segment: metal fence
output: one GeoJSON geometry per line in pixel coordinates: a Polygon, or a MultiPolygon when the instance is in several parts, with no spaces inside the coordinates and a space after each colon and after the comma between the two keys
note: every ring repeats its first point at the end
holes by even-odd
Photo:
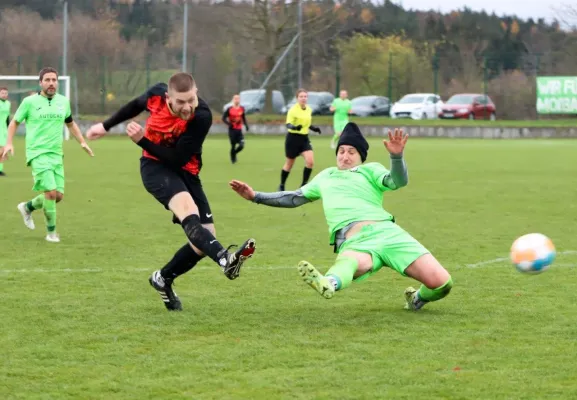
{"type": "MultiPolygon", "coordinates": [[[[305,66],[304,85],[309,90],[328,91],[337,95],[340,89],[348,89],[350,96],[377,95],[388,97],[393,103],[406,94],[416,92],[439,93],[444,100],[457,93],[474,93],[487,94],[497,104],[499,117],[516,118],[535,118],[535,76],[559,73],[547,61],[546,55],[527,55],[521,68],[510,71],[495,71],[490,68],[492,60],[487,58],[481,59],[480,66],[472,66],[468,72],[459,67],[448,65],[447,60],[431,59],[427,74],[413,73],[405,68],[401,69],[392,62],[384,68],[380,83],[371,93],[367,88],[358,87],[356,80],[341,64],[338,56],[323,63],[318,62],[305,66]]],[[[144,53],[110,57],[106,56],[92,56],[90,60],[72,58],[68,68],[80,114],[87,115],[107,115],[126,102],[142,93],[151,85],[160,81],[166,82],[170,75],[180,70],[180,60],[177,54],[144,53]]],[[[249,60],[244,55],[234,55],[228,60],[230,64],[223,67],[221,59],[191,53],[188,60],[189,70],[196,78],[201,94],[217,112],[234,94],[246,89],[259,88],[268,74],[259,63],[249,60]]],[[[61,59],[57,56],[24,55],[13,59],[1,60],[2,73],[8,75],[36,75],[41,68],[48,65],[60,67],[61,59]]],[[[270,87],[281,91],[288,103],[298,87],[297,56],[295,51],[289,52],[270,81],[270,87]]],[[[38,87],[29,82],[12,83],[12,98],[19,102],[22,95],[38,87]]],[[[394,61],[395,53],[389,56],[394,61]]]]}

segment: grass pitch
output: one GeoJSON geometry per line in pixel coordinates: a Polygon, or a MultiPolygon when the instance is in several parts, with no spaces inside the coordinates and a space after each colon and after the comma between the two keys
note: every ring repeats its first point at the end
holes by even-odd
{"type": "MultiPolygon", "coordinates": [[[[23,140],[16,141],[17,156],[4,166],[8,176],[0,180],[2,223],[0,267],[2,318],[0,326],[0,399],[415,399],[568,399],[577,397],[575,371],[577,296],[577,244],[574,237],[577,208],[575,141],[501,141],[410,139],[406,151],[410,181],[408,187],[385,195],[384,206],[396,216],[398,223],[426,245],[452,274],[456,285],[449,297],[414,314],[403,310],[403,289],[416,283],[387,269],[326,301],[300,281],[295,265],[303,258],[325,271],[333,259],[320,202],[289,211],[246,203],[226,186],[231,178],[245,180],[259,190],[276,189],[283,160],[282,137],[249,137],[236,165],[229,164],[227,138],[212,136],[204,146],[203,182],[212,206],[219,239],[226,245],[256,237],[258,250],[236,281],[228,281],[213,263],[205,260],[177,282],[175,289],[183,302],[183,313],[168,313],[146,280],[152,271],[162,266],[186,240],[178,226],[171,224],[171,216],[143,189],[139,174],[139,149],[126,138],[106,139],[92,144],[97,157],[89,159],[74,141],[65,144],[67,184],[64,202],[58,205],[58,227],[63,243],[45,243],[42,215],[35,213],[36,231],[26,230],[15,205],[32,197],[30,171],[25,167],[23,140]],[[552,238],[560,254],[550,270],[534,277],[516,272],[506,258],[513,239],[528,232],[541,232],[552,238]]],[[[316,173],[335,162],[328,138],[314,138],[316,173]]],[[[389,161],[378,138],[370,138],[369,161],[389,161]]],[[[299,159],[286,188],[296,188],[300,182],[303,163],[299,159]]]]}

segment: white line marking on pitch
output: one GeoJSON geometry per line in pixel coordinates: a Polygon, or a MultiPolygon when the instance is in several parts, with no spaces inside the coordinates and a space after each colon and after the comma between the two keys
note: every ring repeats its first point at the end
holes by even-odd
{"type": "MultiPolygon", "coordinates": [[[[155,268],[130,268],[118,270],[95,268],[24,268],[22,269],[0,269],[0,274],[14,274],[37,273],[99,273],[114,272],[118,271],[123,272],[147,272],[152,273],[155,268]]],[[[493,259],[470,264],[460,265],[456,267],[478,268],[483,266],[505,262],[509,262],[509,258],[505,257],[502,257],[493,259]]],[[[253,270],[297,270],[296,264],[295,266],[247,266],[246,269],[253,270]]],[[[577,264],[573,263],[554,263],[553,267],[577,267],[577,264]]],[[[577,250],[570,250],[566,251],[558,252],[557,255],[573,255],[577,254],[577,250]]],[[[213,269],[216,267],[210,266],[199,266],[194,269],[213,269]]]]}

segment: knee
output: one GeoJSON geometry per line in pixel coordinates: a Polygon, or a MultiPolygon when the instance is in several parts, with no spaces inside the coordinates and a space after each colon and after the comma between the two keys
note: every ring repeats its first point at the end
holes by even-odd
{"type": "Polygon", "coordinates": [[[199,215],[194,214],[184,217],[181,221],[181,225],[187,236],[191,241],[195,241],[192,239],[199,239],[201,236],[204,228],[200,221],[199,215]]]}
{"type": "Polygon", "coordinates": [[[48,200],[57,200],[58,196],[58,192],[56,190],[52,190],[52,191],[45,192],[45,198],[48,200]]]}
{"type": "Polygon", "coordinates": [[[423,282],[428,288],[432,289],[436,289],[444,287],[447,287],[449,291],[452,289],[453,283],[451,275],[442,267],[440,267],[430,272],[426,277],[423,282]]]}
{"type": "Polygon", "coordinates": [[[185,192],[180,193],[175,195],[169,202],[168,207],[175,215],[181,222],[183,219],[191,215],[198,215],[198,208],[194,202],[190,194],[185,192]]]}
{"type": "Polygon", "coordinates": [[[283,169],[287,170],[285,171],[290,171],[292,168],[294,164],[295,160],[293,159],[289,159],[287,158],[284,165],[283,169]]]}
{"type": "Polygon", "coordinates": [[[58,203],[62,201],[63,199],[63,195],[64,197],[63,193],[57,192],[56,197],[56,202],[58,203]]]}

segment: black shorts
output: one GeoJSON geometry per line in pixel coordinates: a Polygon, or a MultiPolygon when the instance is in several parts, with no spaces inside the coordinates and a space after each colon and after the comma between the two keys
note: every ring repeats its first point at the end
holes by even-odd
{"type": "MultiPolygon", "coordinates": [[[[210,224],[214,223],[211,209],[207,198],[203,190],[199,177],[191,174],[183,170],[177,172],[158,161],[150,159],[145,157],[141,157],[140,168],[142,181],[147,191],[168,210],[169,201],[178,193],[183,192],[188,192],[191,196],[199,210],[200,220],[202,224],[210,224]]],[[[180,221],[173,215],[173,222],[180,225],[180,221]]]]}
{"type": "Polygon", "coordinates": [[[242,132],[242,129],[237,129],[229,128],[228,133],[231,145],[241,144],[244,140],[244,136],[242,132]]]}
{"type": "Polygon", "coordinates": [[[293,159],[297,158],[302,152],[308,151],[313,149],[308,135],[287,133],[285,141],[285,154],[286,158],[293,159]]]}

